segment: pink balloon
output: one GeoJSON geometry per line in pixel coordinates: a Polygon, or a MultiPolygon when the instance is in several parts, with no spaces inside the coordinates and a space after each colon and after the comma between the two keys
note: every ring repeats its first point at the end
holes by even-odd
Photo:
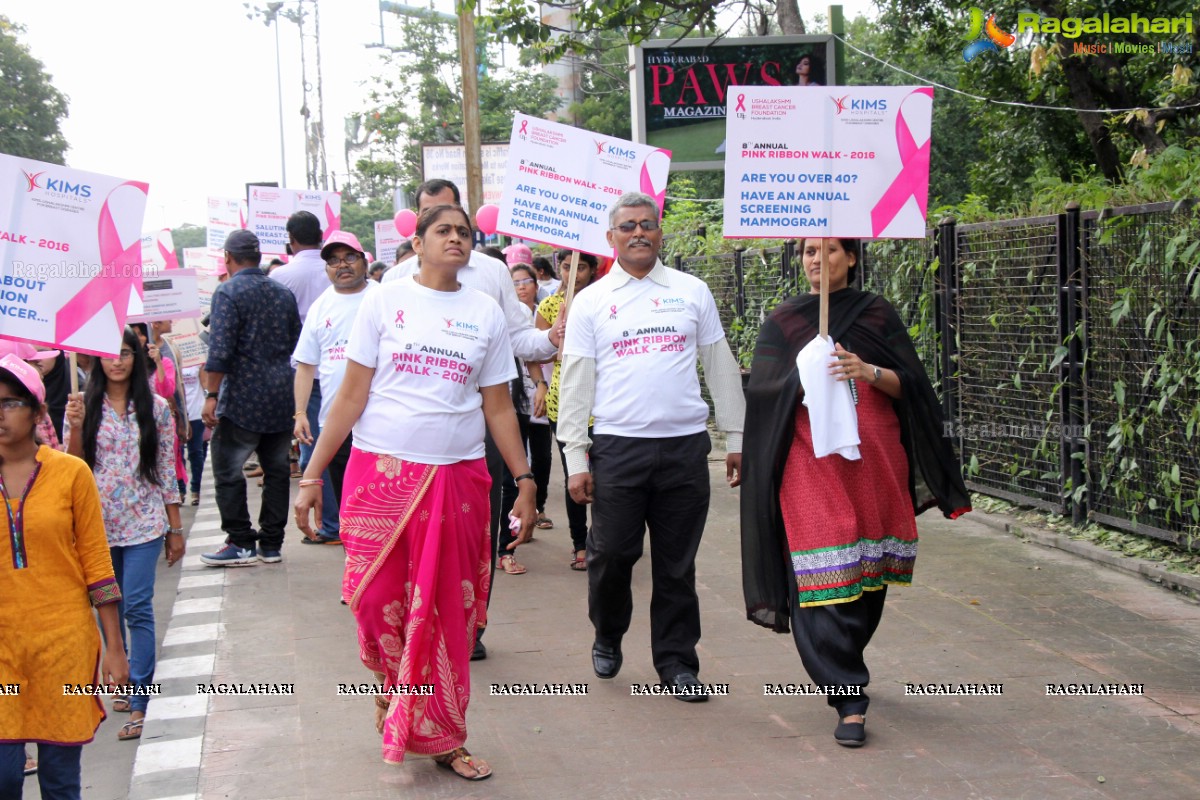
{"type": "Polygon", "coordinates": [[[498,221],[499,207],[493,204],[487,204],[480,207],[477,212],[475,217],[477,226],[481,232],[487,235],[493,235],[496,231],[498,221]]]}
{"type": "Polygon", "coordinates": [[[407,238],[412,236],[416,229],[418,218],[416,213],[409,209],[402,209],[396,213],[393,220],[396,229],[399,234],[407,238]]]}

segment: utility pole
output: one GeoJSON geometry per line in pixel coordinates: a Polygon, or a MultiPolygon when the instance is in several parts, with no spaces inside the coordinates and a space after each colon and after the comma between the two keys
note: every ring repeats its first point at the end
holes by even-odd
{"type": "Polygon", "coordinates": [[[473,0],[458,0],[458,43],[462,72],[462,89],[465,156],[467,179],[467,206],[473,213],[483,205],[483,191],[481,145],[481,130],[478,89],[478,62],[475,31],[475,12],[473,0]]]}

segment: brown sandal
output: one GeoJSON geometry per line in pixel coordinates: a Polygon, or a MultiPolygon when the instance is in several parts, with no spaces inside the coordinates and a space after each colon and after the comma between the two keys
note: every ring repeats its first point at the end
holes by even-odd
{"type": "Polygon", "coordinates": [[[586,552],[582,557],[576,552],[572,561],[569,566],[573,571],[587,571],[586,556],[586,552]]]}
{"type": "Polygon", "coordinates": [[[145,720],[147,718],[143,717],[136,720],[132,719],[125,723],[118,731],[117,738],[122,741],[137,739],[141,738],[145,720]]]}
{"type": "Polygon", "coordinates": [[[470,753],[463,747],[459,747],[448,753],[433,756],[434,762],[444,768],[452,771],[461,778],[472,781],[484,780],[491,777],[492,773],[490,767],[484,763],[482,768],[478,767],[470,753]],[[460,761],[474,772],[473,776],[466,774],[455,768],[454,763],[460,761]],[[487,769],[486,773],[482,769],[487,769]]]}
{"type": "Polygon", "coordinates": [[[513,555],[505,555],[500,557],[499,562],[500,568],[506,573],[512,575],[519,575],[527,572],[527,568],[517,562],[513,555]]]}

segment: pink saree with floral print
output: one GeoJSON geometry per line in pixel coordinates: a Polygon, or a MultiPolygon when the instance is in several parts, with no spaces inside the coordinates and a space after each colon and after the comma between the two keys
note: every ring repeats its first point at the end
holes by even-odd
{"type": "Polygon", "coordinates": [[[470,692],[469,662],[477,629],[486,625],[486,606],[490,583],[488,514],[490,481],[483,458],[436,467],[353,449],[347,465],[341,511],[341,537],[347,552],[342,594],[357,619],[361,661],[370,669],[387,677],[385,685],[392,693],[383,729],[383,759],[390,763],[402,763],[406,753],[429,755],[445,753],[466,743],[466,715],[470,692]]]}

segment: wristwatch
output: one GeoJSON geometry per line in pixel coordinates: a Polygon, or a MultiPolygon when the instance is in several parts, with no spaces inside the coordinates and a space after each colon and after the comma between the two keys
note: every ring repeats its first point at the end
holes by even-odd
{"type": "Polygon", "coordinates": [[[535,480],[535,476],[530,472],[514,477],[514,483],[519,482],[523,480],[535,480]]]}
{"type": "Polygon", "coordinates": [[[882,370],[877,366],[873,366],[873,376],[872,385],[876,382],[881,378],[882,374],[882,370]]]}
{"type": "Polygon", "coordinates": [[[217,399],[219,396],[219,392],[210,391],[206,393],[206,399],[217,399]]]}

